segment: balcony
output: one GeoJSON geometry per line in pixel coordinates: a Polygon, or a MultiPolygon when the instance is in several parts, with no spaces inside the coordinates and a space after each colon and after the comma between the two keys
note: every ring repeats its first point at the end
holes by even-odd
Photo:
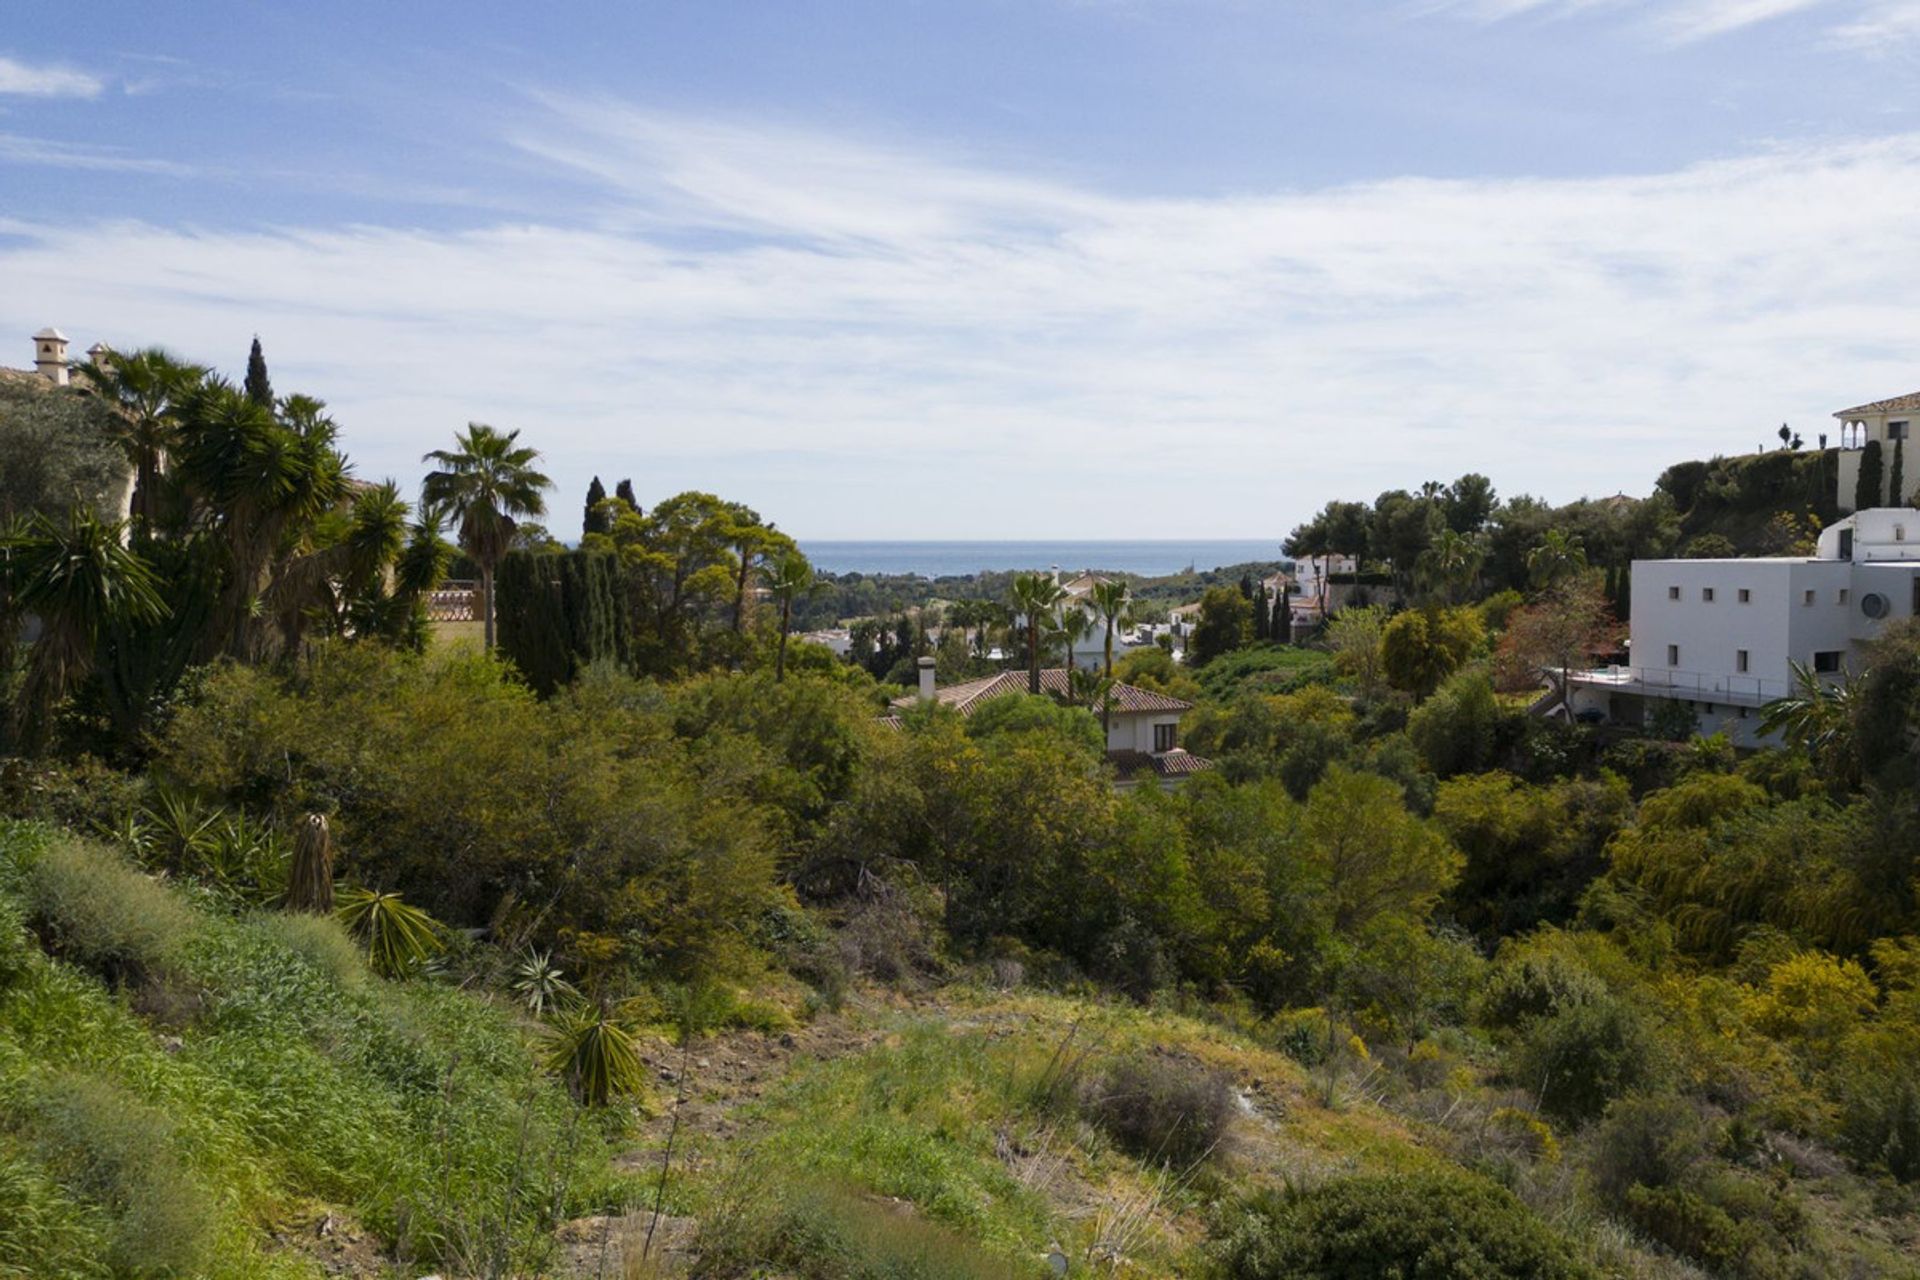
{"type": "Polygon", "coordinates": [[[1672,668],[1613,665],[1593,670],[1570,673],[1569,680],[1573,685],[1612,692],[1671,698],[1680,698],[1738,706],[1758,707],[1788,695],[1791,690],[1789,681],[1742,674],[1698,672],[1672,668]]]}

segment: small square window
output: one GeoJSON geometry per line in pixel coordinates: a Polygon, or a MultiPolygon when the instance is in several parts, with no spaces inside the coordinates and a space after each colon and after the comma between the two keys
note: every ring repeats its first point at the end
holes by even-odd
{"type": "Polygon", "coordinates": [[[1751,602],[1751,593],[1750,589],[1744,588],[1739,588],[1737,594],[1737,599],[1739,603],[1746,604],[1751,602]]]}
{"type": "Polygon", "coordinates": [[[1817,651],[1813,656],[1814,660],[1813,666],[1816,673],[1826,674],[1839,672],[1841,668],[1842,653],[1838,651],[1817,651]]]}
{"type": "Polygon", "coordinates": [[[1173,724],[1159,724],[1154,726],[1154,753],[1164,753],[1172,751],[1175,747],[1177,726],[1173,724]]]}
{"type": "Polygon", "coordinates": [[[1893,534],[1895,542],[1904,542],[1905,538],[1905,528],[1903,524],[1896,524],[1893,528],[1893,534]]]}
{"type": "Polygon", "coordinates": [[[1667,647],[1667,662],[1669,666],[1678,666],[1680,650],[1678,645],[1670,643],[1667,647]]]}
{"type": "Polygon", "coordinates": [[[1681,588],[1676,585],[1668,587],[1668,599],[1676,601],[1681,598],[1681,588]]]}
{"type": "Polygon", "coordinates": [[[1749,651],[1742,649],[1736,651],[1736,670],[1740,673],[1745,673],[1749,671],[1749,651]]]}
{"type": "Polygon", "coordinates": [[[1809,589],[1804,592],[1803,605],[1808,606],[1813,606],[1816,602],[1816,591],[1809,589]]]}
{"type": "Polygon", "coordinates": [[[1837,590],[1837,604],[1844,606],[1848,604],[1850,595],[1849,589],[1842,588],[1837,590]]]}
{"type": "Polygon", "coordinates": [[[1715,589],[1711,587],[1704,587],[1701,591],[1701,601],[1710,603],[1714,601],[1715,597],[1715,589]]]}

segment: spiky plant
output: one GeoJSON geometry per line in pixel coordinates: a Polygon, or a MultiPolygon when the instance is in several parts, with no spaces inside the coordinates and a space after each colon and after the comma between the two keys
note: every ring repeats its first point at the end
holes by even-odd
{"type": "Polygon", "coordinates": [[[333,867],[335,854],[328,820],[323,814],[309,813],[299,825],[294,841],[286,904],[289,911],[331,914],[334,909],[333,867]]]}
{"type": "Polygon", "coordinates": [[[515,965],[508,987],[535,1017],[542,1017],[576,998],[579,992],[566,978],[560,967],[554,963],[551,953],[528,948],[515,965]]]}
{"type": "Polygon", "coordinates": [[[428,913],[405,902],[399,893],[377,891],[355,886],[340,890],[334,916],[366,946],[369,965],[382,976],[397,977],[408,974],[445,949],[440,926],[428,913]]]}
{"type": "Polygon", "coordinates": [[[588,1003],[565,1009],[546,1029],[546,1061],[548,1068],[565,1079],[575,1098],[587,1106],[602,1107],[615,1099],[637,1095],[644,1087],[645,1073],[633,1032],[606,1004],[588,1003]]]}

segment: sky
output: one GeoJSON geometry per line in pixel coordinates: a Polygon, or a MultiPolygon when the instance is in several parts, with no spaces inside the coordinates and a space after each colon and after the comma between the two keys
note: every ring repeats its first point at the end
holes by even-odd
{"type": "Polygon", "coordinates": [[[632,478],[643,503],[689,488],[743,501],[799,538],[1279,538],[1322,504],[1482,471],[1507,495],[1645,494],[1670,462],[1757,448],[1788,422],[1813,445],[1839,409],[1920,387],[1920,0],[658,0],[642,5],[99,0],[40,22],[25,8],[0,31],[0,365],[30,364],[29,333],[53,323],[83,347],[162,345],[238,376],[258,334],[277,389],[326,399],[359,475],[417,484],[421,456],[471,420],[520,430],[555,479],[550,526],[571,538],[589,477],[632,478]]]}

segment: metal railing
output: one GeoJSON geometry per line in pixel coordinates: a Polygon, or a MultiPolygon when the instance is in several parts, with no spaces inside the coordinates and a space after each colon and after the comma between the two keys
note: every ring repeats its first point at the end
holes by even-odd
{"type": "Polygon", "coordinates": [[[1577,682],[1629,692],[1651,691],[1688,696],[1697,700],[1756,706],[1787,696],[1792,688],[1788,681],[1744,674],[1699,672],[1663,667],[1625,666],[1616,664],[1590,671],[1574,673],[1572,678],[1577,682]]]}

